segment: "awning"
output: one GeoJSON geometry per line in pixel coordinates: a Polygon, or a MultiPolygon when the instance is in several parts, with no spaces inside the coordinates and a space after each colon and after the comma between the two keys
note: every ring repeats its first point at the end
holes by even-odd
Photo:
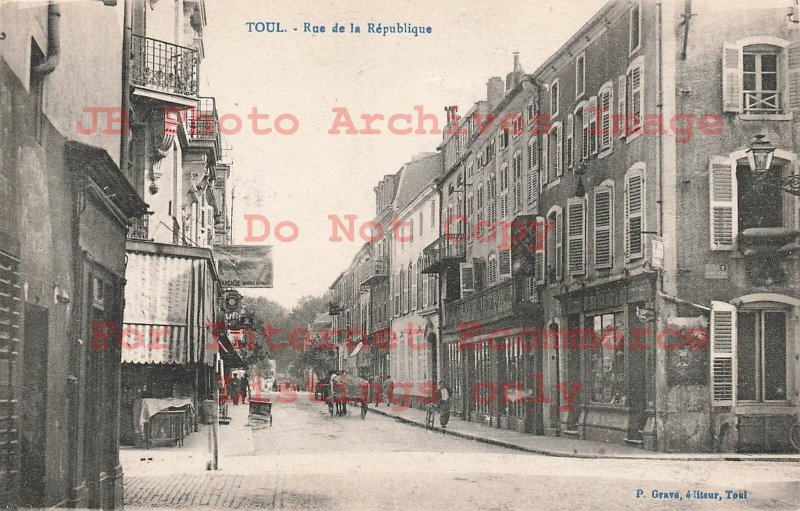
{"type": "Polygon", "coordinates": [[[123,339],[122,362],[135,363],[204,363],[209,365],[213,363],[213,353],[217,352],[217,343],[213,342],[212,325],[215,320],[215,298],[212,260],[208,257],[196,257],[157,252],[159,244],[149,244],[150,253],[128,248],[127,255],[124,320],[125,335],[123,339]]]}

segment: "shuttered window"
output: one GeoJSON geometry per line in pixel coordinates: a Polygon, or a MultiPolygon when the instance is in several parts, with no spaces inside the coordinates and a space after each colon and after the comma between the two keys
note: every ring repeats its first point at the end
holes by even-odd
{"type": "Polygon", "coordinates": [[[574,116],[570,114],[567,120],[566,134],[565,155],[565,164],[568,169],[572,169],[574,165],[574,116]]]}
{"type": "Polygon", "coordinates": [[[602,186],[595,189],[594,198],[594,212],[593,216],[594,222],[594,263],[596,268],[600,269],[612,267],[613,263],[613,188],[609,186],[602,186]]]}
{"type": "Polygon", "coordinates": [[[587,137],[589,153],[591,155],[596,155],[598,152],[598,146],[599,132],[598,127],[599,113],[597,105],[597,97],[594,96],[589,99],[588,108],[588,128],[587,137]]]}
{"type": "Polygon", "coordinates": [[[497,283],[498,277],[498,263],[496,254],[491,254],[488,259],[488,281],[489,285],[493,285],[497,283]]]}
{"type": "Polygon", "coordinates": [[[710,346],[711,358],[712,402],[714,406],[733,406],[736,401],[736,365],[734,361],[734,353],[736,353],[737,329],[737,321],[736,308],[728,303],[712,301],[710,346]]]}
{"type": "Polygon", "coordinates": [[[536,217],[535,223],[536,229],[535,258],[535,275],[537,284],[542,284],[545,282],[546,268],[545,254],[546,236],[545,219],[542,217],[536,217]]]}
{"type": "Polygon", "coordinates": [[[554,206],[550,211],[547,217],[547,226],[545,227],[546,239],[547,278],[548,282],[553,282],[557,280],[561,280],[563,276],[563,226],[562,211],[559,206],[554,206]]]}
{"type": "MultiPolygon", "coordinates": [[[[542,186],[550,181],[549,162],[549,141],[550,137],[549,136],[543,136],[541,140],[542,144],[541,161],[540,167],[541,169],[541,184],[542,186]]],[[[540,189],[541,192],[541,186],[540,189]]]]}
{"type": "Polygon", "coordinates": [[[626,76],[622,75],[618,77],[618,100],[617,117],[614,128],[621,138],[624,138],[626,134],[626,124],[627,126],[626,118],[627,114],[626,97],[626,76]]]}
{"type": "Polygon", "coordinates": [[[628,69],[626,76],[626,131],[628,135],[632,135],[640,133],[642,129],[643,95],[643,62],[639,57],[628,69]]]}
{"type": "Polygon", "coordinates": [[[581,155],[583,160],[588,160],[590,152],[590,145],[589,140],[591,136],[590,133],[589,120],[590,114],[585,105],[580,111],[582,133],[581,140],[581,155]]]}
{"type": "Polygon", "coordinates": [[[632,260],[638,258],[643,257],[644,251],[642,233],[644,229],[644,202],[645,198],[644,179],[644,174],[643,169],[634,167],[626,173],[625,188],[625,239],[626,255],[628,260],[632,260]]]}
{"type": "Polygon", "coordinates": [[[607,82],[600,90],[598,97],[598,102],[599,130],[598,135],[600,152],[609,151],[612,149],[613,139],[612,130],[613,94],[613,86],[612,82],[607,82]]]}
{"type": "Polygon", "coordinates": [[[539,184],[538,155],[537,139],[536,136],[531,136],[528,145],[528,165],[527,184],[528,204],[533,204],[538,202],[540,185],[539,184]]]}
{"type": "Polygon", "coordinates": [[[474,291],[474,286],[475,282],[474,275],[474,267],[465,263],[459,263],[460,277],[461,299],[471,295],[474,291]]]}
{"type": "Polygon", "coordinates": [[[586,259],[586,224],[585,220],[586,212],[585,199],[581,198],[571,198],[568,203],[568,266],[570,275],[580,275],[585,273],[586,269],[585,261],[586,259]]]}
{"type": "Polygon", "coordinates": [[[498,253],[498,263],[499,275],[502,277],[511,275],[511,253],[510,249],[501,249],[498,253]]]}
{"type": "Polygon", "coordinates": [[[710,242],[710,250],[733,250],[735,238],[738,229],[737,182],[735,174],[735,166],[728,158],[715,156],[710,159],[709,168],[710,242]]]}

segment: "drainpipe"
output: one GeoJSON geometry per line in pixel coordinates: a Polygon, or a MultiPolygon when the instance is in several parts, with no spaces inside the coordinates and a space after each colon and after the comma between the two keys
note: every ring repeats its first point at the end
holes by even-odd
{"type": "Polygon", "coordinates": [[[48,53],[46,59],[40,64],[31,69],[31,74],[37,77],[42,77],[52,72],[58,64],[60,59],[60,19],[61,15],[60,8],[55,2],[50,2],[48,6],[48,53]]]}
{"type": "MultiPolygon", "coordinates": [[[[130,87],[129,68],[131,32],[129,28],[132,16],[131,14],[132,4],[131,0],[124,0],[123,15],[122,47],[121,64],[121,106],[123,127],[120,139],[119,166],[125,176],[128,177],[129,141],[131,136],[129,119],[130,113],[130,87]]],[[[137,183],[132,183],[135,187],[137,183]]]]}

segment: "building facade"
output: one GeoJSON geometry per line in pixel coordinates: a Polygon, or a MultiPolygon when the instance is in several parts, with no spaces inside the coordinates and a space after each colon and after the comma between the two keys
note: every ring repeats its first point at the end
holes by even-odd
{"type": "Polygon", "coordinates": [[[0,5],[5,35],[0,54],[0,270],[0,501],[11,506],[121,507],[123,474],[119,461],[120,344],[98,330],[98,324],[119,332],[123,311],[127,219],[142,214],[147,208],[122,171],[125,148],[120,136],[124,129],[119,110],[122,89],[124,5],[109,1],[98,2],[28,5],[7,2],[0,5]],[[98,45],[86,45],[85,33],[92,33],[98,45]]]}
{"type": "Polygon", "coordinates": [[[410,395],[410,404],[422,406],[432,394],[438,371],[439,320],[438,313],[438,282],[435,276],[422,273],[423,249],[439,237],[439,196],[436,183],[442,172],[441,156],[437,153],[424,153],[415,157],[401,168],[395,201],[396,215],[387,230],[387,235],[391,240],[391,262],[390,266],[392,306],[391,334],[385,339],[389,353],[389,373],[397,385],[404,385],[396,391],[396,400],[408,399],[403,395],[410,395]]]}

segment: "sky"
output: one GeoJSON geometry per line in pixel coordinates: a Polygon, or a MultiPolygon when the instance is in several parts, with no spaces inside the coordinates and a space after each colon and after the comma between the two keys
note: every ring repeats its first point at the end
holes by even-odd
{"type": "MultiPolygon", "coordinates": [[[[273,289],[243,290],[243,294],[263,296],[291,308],[301,296],[324,294],[364,241],[356,234],[354,241],[331,241],[333,216],[356,215],[356,227],[372,219],[375,212],[374,186],[385,174],[394,173],[417,153],[436,150],[441,134],[392,134],[383,120],[372,125],[380,134],[329,134],[340,109],[345,109],[359,129],[363,128],[362,114],[411,114],[414,124],[419,117],[415,106],[444,120],[444,106],[457,104],[461,113],[486,96],[486,81],[493,76],[505,77],[513,67],[513,52],[518,50],[523,69],[531,73],[605,4],[604,0],[451,1],[365,0],[330,2],[307,0],[206,0],[207,20],[203,38],[205,57],[201,65],[201,95],[217,97],[217,110],[224,117],[225,140],[231,151],[235,198],[233,208],[234,244],[272,244],[275,270],[273,289]],[[368,33],[368,23],[431,27],[430,35],[368,33]],[[245,215],[259,215],[270,222],[271,232],[266,240],[247,239],[245,215]],[[270,133],[256,133],[248,116],[254,108],[270,117],[258,121],[257,129],[272,128],[270,133]],[[283,33],[256,32],[259,26],[247,22],[280,22],[283,33]],[[305,24],[326,26],[325,33],[304,33],[305,24]],[[271,230],[282,221],[283,242],[271,230]],[[334,23],[345,26],[347,33],[333,33],[334,23]],[[351,22],[360,27],[362,33],[349,33],[351,22]],[[297,238],[287,241],[292,226],[296,226],[297,238]],[[241,130],[236,130],[235,117],[243,120],[241,130]],[[283,114],[280,125],[273,121],[283,114]]],[[[253,236],[263,234],[262,222],[253,220],[253,236]]]]}

